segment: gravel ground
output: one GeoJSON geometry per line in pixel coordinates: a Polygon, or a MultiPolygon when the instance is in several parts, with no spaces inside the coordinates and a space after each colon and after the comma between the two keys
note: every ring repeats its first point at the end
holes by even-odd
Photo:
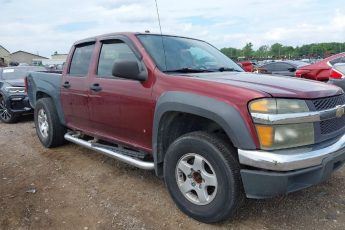
{"type": "Polygon", "coordinates": [[[170,198],[163,181],[155,176],[153,172],[140,170],[73,144],[54,149],[46,149],[38,142],[31,116],[21,120],[18,124],[12,125],[0,123],[0,229],[129,229],[306,229],[345,229],[345,167],[339,170],[327,181],[317,186],[285,196],[263,201],[255,200],[246,200],[242,208],[234,218],[225,222],[214,225],[208,225],[196,222],[179,211],[170,198]]]}

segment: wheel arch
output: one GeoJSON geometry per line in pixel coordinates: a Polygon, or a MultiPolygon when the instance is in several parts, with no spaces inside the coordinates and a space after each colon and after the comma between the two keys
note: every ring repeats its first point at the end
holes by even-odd
{"type": "MultiPolygon", "coordinates": [[[[197,119],[197,122],[202,122],[207,126],[214,126],[223,131],[230,144],[238,148],[251,149],[255,149],[256,146],[252,138],[243,118],[237,109],[224,102],[207,97],[189,93],[172,91],[164,94],[158,100],[155,111],[153,129],[153,155],[155,163],[156,174],[162,177],[162,168],[165,154],[167,147],[163,139],[167,138],[176,139],[177,134],[183,134],[189,131],[190,132],[199,130],[201,129],[192,128],[188,129],[189,122],[196,122],[192,119],[197,119]],[[181,128],[177,133],[176,128],[177,124],[182,124],[184,125],[177,125],[181,128]],[[181,114],[189,119],[177,118],[181,114]],[[188,124],[184,124],[186,121],[188,124]]],[[[203,129],[210,129],[203,126],[199,126],[203,129]]]]}
{"type": "Polygon", "coordinates": [[[65,123],[64,116],[60,100],[60,97],[54,96],[48,91],[50,90],[44,89],[38,89],[35,94],[35,97],[33,101],[35,102],[35,105],[33,105],[34,109],[38,100],[39,100],[42,98],[50,98],[53,102],[56,108],[60,122],[60,123],[64,125],[65,123]]]}

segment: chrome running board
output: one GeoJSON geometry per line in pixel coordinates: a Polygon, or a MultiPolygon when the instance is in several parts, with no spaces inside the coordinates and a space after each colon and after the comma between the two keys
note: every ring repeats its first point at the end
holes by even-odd
{"type": "Polygon", "coordinates": [[[95,146],[94,144],[84,140],[80,138],[78,138],[78,134],[68,133],[67,132],[64,136],[65,139],[69,141],[95,151],[103,154],[115,159],[119,160],[128,164],[142,169],[149,170],[153,170],[154,168],[154,163],[152,162],[143,161],[126,155],[122,154],[120,149],[117,151],[102,147],[98,146],[95,146]]]}

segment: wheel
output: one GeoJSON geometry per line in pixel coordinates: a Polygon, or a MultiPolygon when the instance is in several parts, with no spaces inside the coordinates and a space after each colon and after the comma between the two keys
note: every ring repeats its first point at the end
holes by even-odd
{"type": "Polygon", "coordinates": [[[65,143],[64,135],[66,132],[66,128],[61,124],[55,107],[52,99],[48,98],[42,98],[37,101],[34,113],[34,118],[35,122],[36,132],[41,142],[44,146],[48,148],[60,146],[65,143]]]}
{"type": "Polygon", "coordinates": [[[165,156],[164,163],[164,177],[166,185],[171,196],[180,210],[196,220],[206,223],[210,223],[222,221],[232,216],[238,208],[242,201],[244,196],[240,175],[240,168],[239,163],[234,154],[234,150],[229,147],[220,139],[210,134],[203,132],[194,132],[185,135],[174,141],[169,147],[165,156]]]}
{"type": "Polygon", "coordinates": [[[18,121],[18,116],[17,116],[13,114],[7,109],[5,101],[3,97],[0,97],[0,120],[5,123],[14,123],[18,121]]]}

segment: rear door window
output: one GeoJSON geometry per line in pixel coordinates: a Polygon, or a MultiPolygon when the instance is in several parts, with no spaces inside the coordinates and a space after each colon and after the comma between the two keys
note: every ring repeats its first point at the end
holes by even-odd
{"type": "Polygon", "coordinates": [[[79,76],[85,76],[87,75],[91,59],[95,44],[91,44],[90,43],[86,44],[80,45],[76,47],[73,55],[69,72],[70,75],[79,76]]]}

